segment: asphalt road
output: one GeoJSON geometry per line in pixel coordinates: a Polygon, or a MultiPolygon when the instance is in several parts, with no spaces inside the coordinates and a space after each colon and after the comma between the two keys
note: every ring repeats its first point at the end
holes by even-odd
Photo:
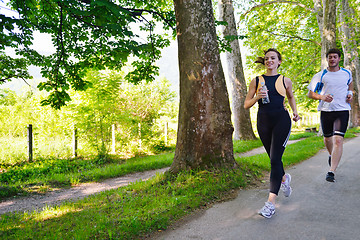
{"type": "Polygon", "coordinates": [[[276,206],[276,214],[270,219],[265,219],[257,214],[258,210],[262,207],[267,198],[268,192],[267,185],[261,188],[240,191],[238,197],[231,201],[218,204],[179,226],[174,229],[170,229],[157,236],[156,239],[177,240],[187,239],[192,240],[203,239],[210,240],[255,240],[259,239],[274,240],[296,239],[307,240],[347,240],[360,239],[360,136],[348,141],[344,144],[344,152],[339,166],[335,174],[336,182],[332,183],[325,181],[325,176],[328,169],[328,153],[324,150],[320,151],[317,155],[287,170],[292,176],[292,183],[293,193],[289,198],[285,198],[280,190],[276,206]]]}

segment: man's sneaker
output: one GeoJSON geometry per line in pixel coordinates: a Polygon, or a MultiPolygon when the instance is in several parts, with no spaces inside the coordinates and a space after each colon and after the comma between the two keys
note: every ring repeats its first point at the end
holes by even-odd
{"type": "Polygon", "coordinates": [[[331,156],[329,156],[328,163],[331,168],[331,156]]]}
{"type": "Polygon", "coordinates": [[[290,185],[291,179],[291,175],[287,173],[284,175],[286,176],[286,180],[285,181],[281,183],[281,188],[285,197],[289,197],[291,194],[292,193],[292,189],[290,185]]]}
{"type": "Polygon", "coordinates": [[[332,182],[336,182],[335,181],[334,173],[332,172],[328,172],[326,176],[326,181],[332,182]]]}
{"type": "Polygon", "coordinates": [[[275,206],[270,202],[265,202],[265,204],[263,208],[259,211],[259,215],[260,215],[266,218],[271,218],[275,213],[275,206]]]}

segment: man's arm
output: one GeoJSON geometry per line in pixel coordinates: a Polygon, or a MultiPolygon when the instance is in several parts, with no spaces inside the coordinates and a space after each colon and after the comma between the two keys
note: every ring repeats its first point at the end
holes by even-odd
{"type": "Polygon", "coordinates": [[[333,96],[330,94],[325,95],[321,95],[310,90],[309,89],[307,96],[312,99],[318,100],[322,100],[327,102],[331,102],[333,100],[333,96]]]}
{"type": "Polygon", "coordinates": [[[353,83],[352,81],[349,85],[348,90],[346,101],[346,102],[350,103],[352,101],[353,97],[353,83]]]}

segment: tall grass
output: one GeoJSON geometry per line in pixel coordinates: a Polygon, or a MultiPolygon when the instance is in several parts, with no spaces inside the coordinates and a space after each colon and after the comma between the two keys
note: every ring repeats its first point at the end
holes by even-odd
{"type": "MultiPolygon", "coordinates": [[[[46,139],[38,138],[35,135],[33,145],[33,159],[42,158],[68,158],[72,156],[72,139],[65,136],[63,137],[51,137],[46,139]]],[[[26,137],[22,137],[2,136],[0,139],[0,165],[13,165],[20,164],[28,160],[28,141],[26,137]]],[[[81,151],[81,148],[78,150],[81,151]]]]}

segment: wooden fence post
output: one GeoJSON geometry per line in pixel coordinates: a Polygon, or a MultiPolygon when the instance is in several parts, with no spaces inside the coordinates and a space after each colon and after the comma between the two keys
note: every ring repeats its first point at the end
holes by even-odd
{"type": "Polygon", "coordinates": [[[74,126],[73,135],[73,157],[77,157],[78,139],[77,132],[77,128],[75,127],[74,126]]]}
{"type": "Polygon", "coordinates": [[[115,154],[116,152],[116,141],[115,128],[115,124],[112,124],[112,153],[115,154]]]}
{"type": "Polygon", "coordinates": [[[33,133],[32,124],[29,124],[28,127],[28,155],[29,153],[28,161],[31,162],[33,161],[33,133]]]}
{"type": "Polygon", "coordinates": [[[139,147],[141,150],[142,146],[142,141],[141,137],[142,139],[141,128],[141,124],[139,121],[138,125],[138,129],[139,139],[139,147]]]}
{"type": "Polygon", "coordinates": [[[168,122],[166,122],[165,125],[165,132],[164,130],[165,138],[165,147],[167,145],[168,137],[168,122]]]}

